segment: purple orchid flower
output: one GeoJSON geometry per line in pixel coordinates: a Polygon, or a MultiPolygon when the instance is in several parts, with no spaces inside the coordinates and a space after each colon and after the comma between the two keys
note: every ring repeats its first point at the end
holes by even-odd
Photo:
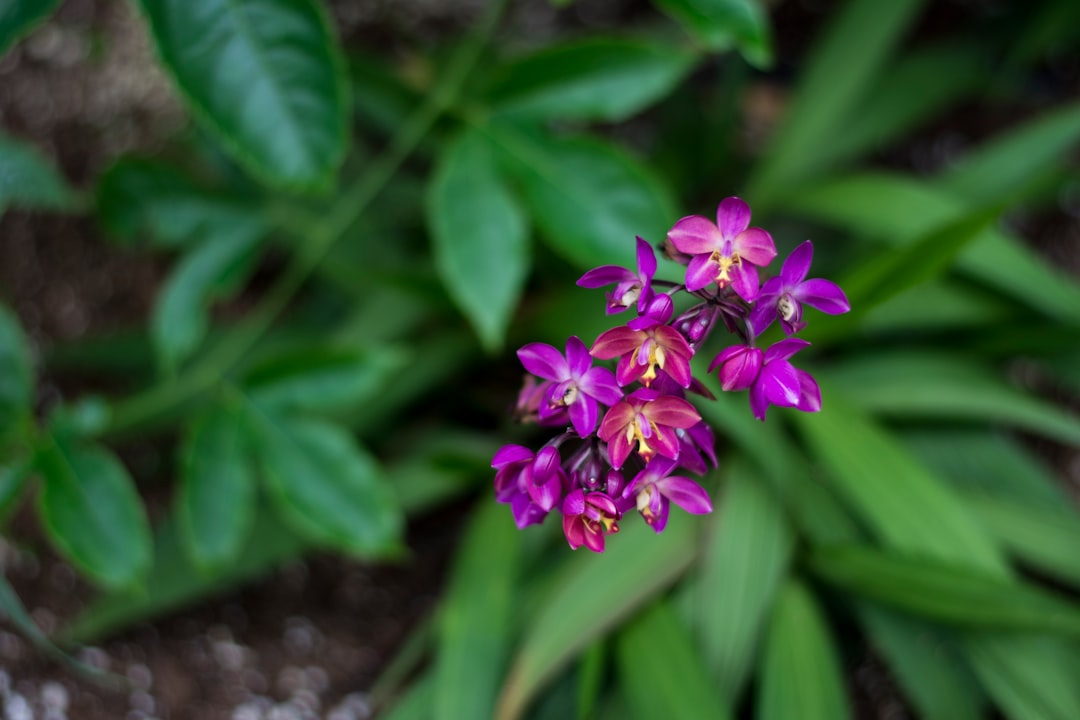
{"type": "Polygon", "coordinates": [[[690,428],[702,420],[691,403],[681,398],[670,395],[663,395],[648,388],[639,388],[608,410],[600,425],[597,435],[608,444],[609,457],[612,467],[621,469],[635,443],[640,457],[647,462],[657,453],[676,460],[680,451],[679,440],[674,431],[678,428],[690,428]]]}
{"type": "Polygon", "coordinates": [[[777,254],[771,234],[761,228],[749,227],[751,212],[749,206],[738,197],[729,197],[719,203],[715,224],[703,216],[690,216],[680,219],[666,235],[678,251],[692,256],[686,271],[685,282],[686,289],[691,292],[701,289],[715,281],[721,289],[730,285],[743,300],[752,301],[758,292],[758,279],[756,267],[767,265],[777,254]]]}
{"type": "Polygon", "coordinates": [[[605,535],[619,532],[618,522],[620,515],[613,500],[607,494],[600,492],[584,492],[579,488],[569,492],[562,505],[564,534],[571,548],[575,550],[583,545],[595,552],[600,553],[604,551],[605,535]]]}
{"type": "Polygon", "coordinates": [[[518,529],[541,522],[552,508],[561,501],[566,488],[567,478],[561,467],[558,450],[553,447],[545,447],[535,454],[529,448],[519,445],[509,444],[500,448],[493,457],[492,466],[496,471],[494,486],[498,502],[510,505],[518,529]]]}
{"type": "Polygon", "coordinates": [[[749,388],[758,377],[761,369],[763,358],[763,353],[761,349],[744,345],[737,345],[726,348],[717,355],[706,369],[710,374],[714,369],[719,368],[718,375],[723,391],[737,391],[749,388]]]}
{"type": "Polygon", "coordinates": [[[670,475],[676,470],[678,462],[658,455],[651,460],[624,491],[624,497],[635,497],[636,507],[646,522],[658,533],[662,532],[666,526],[669,512],[669,504],[673,503],[691,514],[705,514],[712,511],[711,502],[706,492],[695,482],[685,477],[670,475]]]}
{"type": "Polygon", "coordinates": [[[577,282],[578,287],[597,288],[614,283],[616,288],[608,295],[607,314],[613,314],[622,311],[636,303],[639,312],[644,313],[653,296],[651,282],[657,268],[657,262],[654,251],[648,243],[638,236],[637,240],[637,273],[619,266],[607,265],[589,270],[577,282]]]}
{"type": "Polygon", "coordinates": [[[833,282],[823,279],[805,279],[812,261],[813,249],[811,241],[807,240],[794,249],[784,262],[780,274],[766,281],[757,297],[755,306],[748,317],[748,323],[755,335],[759,335],[766,330],[776,317],[780,318],[784,331],[788,336],[793,335],[806,326],[802,318],[802,303],[806,304],[830,315],[842,314],[850,311],[850,304],[841,288],[833,282]]]}
{"type": "Polygon", "coordinates": [[[655,319],[649,322],[639,324],[637,328],[627,326],[608,329],[596,339],[590,352],[595,357],[601,359],[619,358],[616,368],[615,377],[620,386],[625,386],[637,380],[649,387],[661,369],[682,387],[688,387],[692,380],[691,361],[693,352],[686,340],[677,330],[655,319]]]}
{"type": "Polygon", "coordinates": [[[685,469],[703,476],[708,470],[709,463],[714,468],[718,466],[717,457],[715,451],[715,436],[711,427],[708,423],[702,421],[687,429],[676,429],[676,435],[680,443],[679,464],[685,469]]]}
{"type": "Polygon", "coordinates": [[[760,371],[750,387],[749,399],[752,412],[757,419],[764,421],[769,403],[781,407],[794,407],[805,412],[815,412],[821,409],[820,390],[816,382],[809,373],[794,368],[787,359],[811,343],[795,338],[787,338],[778,342],[764,351],[760,371]]]}
{"type": "Polygon", "coordinates": [[[591,434],[595,428],[599,414],[599,403],[611,407],[622,399],[623,394],[610,369],[592,366],[593,359],[583,342],[577,336],[571,336],[567,341],[565,358],[552,346],[542,343],[531,343],[521,348],[517,354],[523,365],[530,373],[551,382],[537,413],[542,420],[566,408],[575,431],[581,438],[591,434]]]}

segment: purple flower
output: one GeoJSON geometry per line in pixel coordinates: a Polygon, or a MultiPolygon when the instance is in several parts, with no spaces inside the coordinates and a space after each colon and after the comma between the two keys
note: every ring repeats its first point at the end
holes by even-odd
{"type": "Polygon", "coordinates": [[[753,334],[759,335],[770,326],[775,318],[779,317],[787,335],[793,335],[807,325],[802,319],[802,302],[832,316],[850,311],[850,305],[843,291],[833,282],[823,279],[805,279],[811,264],[813,249],[811,241],[807,240],[792,251],[783,264],[780,275],[766,281],[756,299],[756,303],[748,318],[753,334]]]}
{"type": "Polygon", "coordinates": [[[717,468],[717,458],[715,452],[715,437],[711,426],[704,420],[687,429],[677,429],[676,434],[680,443],[679,464],[685,469],[703,476],[708,470],[708,463],[717,468]]]}
{"type": "Polygon", "coordinates": [[[707,372],[711,373],[714,369],[719,368],[718,376],[721,382],[722,389],[726,391],[737,391],[749,388],[758,376],[762,365],[763,353],[759,348],[752,347],[745,345],[735,345],[727,348],[720,352],[709,365],[707,372]]]}
{"type": "Polygon", "coordinates": [[[620,469],[636,443],[639,456],[647,462],[657,453],[677,460],[680,448],[675,429],[692,427],[702,419],[689,401],[670,395],[662,395],[648,388],[640,388],[608,410],[600,425],[597,435],[607,443],[611,464],[615,469],[620,469]]]}
{"type": "Polygon", "coordinates": [[[620,401],[623,394],[611,371],[601,367],[592,367],[593,359],[583,342],[575,335],[567,340],[565,358],[552,346],[542,343],[531,343],[521,348],[517,354],[525,368],[531,373],[551,382],[538,411],[541,420],[564,409],[568,409],[571,422],[579,436],[584,437],[594,432],[599,414],[599,402],[609,407],[620,401]]]}
{"type": "Polygon", "coordinates": [[[701,289],[715,281],[722,290],[729,284],[742,299],[752,301],[759,290],[756,266],[766,266],[776,255],[775,245],[769,233],[759,228],[749,226],[751,214],[749,206],[738,197],[728,197],[719,204],[715,224],[703,216],[690,216],[680,219],[669,232],[667,237],[678,251],[692,256],[686,271],[685,286],[691,292],[701,289]]]}
{"type": "Polygon", "coordinates": [[[617,382],[624,387],[638,379],[648,387],[657,376],[658,370],[662,370],[683,387],[688,387],[692,379],[690,363],[693,352],[686,340],[679,332],[667,325],[655,321],[637,329],[626,326],[613,328],[601,334],[594,343],[590,354],[601,359],[619,358],[615,375],[617,382]]]}
{"type": "Polygon", "coordinates": [[[666,526],[669,510],[669,503],[673,503],[691,514],[705,514],[712,511],[711,502],[706,492],[695,482],[685,477],[670,475],[677,467],[676,461],[659,456],[650,461],[647,465],[634,479],[623,493],[624,497],[635,497],[637,509],[648,524],[659,534],[666,526]]]}
{"type": "Polygon", "coordinates": [[[815,412],[821,409],[820,388],[809,373],[795,368],[787,361],[790,357],[811,343],[800,339],[788,338],[778,342],[764,351],[762,364],[758,375],[750,387],[749,400],[753,415],[764,422],[767,408],[769,404],[781,407],[793,407],[806,412],[815,412]]]}
{"type": "Polygon", "coordinates": [[[510,504],[517,526],[522,528],[542,521],[546,515],[562,498],[566,488],[567,477],[561,468],[558,451],[553,447],[545,447],[535,454],[527,447],[511,444],[500,447],[493,457],[492,466],[497,471],[494,481],[497,502],[510,504]]]}
{"type": "Polygon", "coordinates": [[[606,493],[596,492],[585,493],[580,489],[575,489],[566,496],[562,506],[564,534],[571,548],[575,550],[583,545],[595,552],[604,552],[605,535],[619,532],[617,521],[620,515],[613,500],[606,493]]]}
{"type": "Polygon", "coordinates": [[[637,304],[638,310],[642,314],[653,296],[651,282],[658,266],[652,247],[639,236],[637,239],[637,272],[618,266],[609,265],[598,267],[587,272],[577,281],[577,285],[586,288],[596,288],[615,283],[615,288],[608,296],[607,314],[611,314],[623,311],[632,305],[637,304]]]}

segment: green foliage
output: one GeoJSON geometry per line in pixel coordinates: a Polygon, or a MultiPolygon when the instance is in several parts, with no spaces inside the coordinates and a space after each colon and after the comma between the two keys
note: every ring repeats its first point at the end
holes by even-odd
{"type": "MultiPolygon", "coordinates": [[[[34,512],[44,535],[100,592],[55,640],[86,643],[252,580],[307,552],[343,552],[366,562],[409,561],[403,527],[416,513],[462,513],[463,532],[434,615],[421,623],[372,693],[382,715],[401,718],[853,717],[847,677],[870,647],[913,715],[939,720],[1003,717],[1061,720],[1079,717],[1080,511],[1049,457],[1080,447],[1080,422],[1070,410],[1080,389],[1080,282],[1035,250],[1033,228],[1074,202],[1080,106],[1051,84],[1056,53],[1075,61],[1076,3],[1054,0],[971,16],[973,31],[914,35],[935,4],[854,0],[826,9],[806,57],[792,62],[764,4],[753,0],[656,0],[625,22],[547,41],[513,36],[503,2],[488,3],[469,31],[431,43],[402,35],[393,46],[342,47],[323,0],[140,0],[159,62],[198,126],[164,142],[155,156],[122,155],[77,191],[40,152],[23,140],[0,136],[0,213],[84,213],[122,251],[164,269],[144,327],[66,344],[0,306],[0,525],[34,512]],[[657,246],[675,221],[736,193],[752,202],[755,224],[773,231],[782,256],[805,236],[815,240],[814,276],[838,279],[853,304],[850,315],[812,318],[798,362],[822,382],[821,413],[770,411],[768,423],[753,422],[744,396],[725,392],[703,370],[720,345],[701,351],[695,373],[718,398],[698,404],[719,438],[720,466],[704,480],[716,507],[709,518],[674,515],[662,535],[628,521],[601,556],[567,550],[556,519],[519,533],[506,506],[491,501],[491,456],[502,442],[532,443],[532,435],[501,423],[522,372],[511,351],[527,341],[562,342],[620,322],[604,314],[602,292],[572,287],[582,271],[605,263],[633,267],[635,234],[657,246]],[[961,149],[922,166],[906,154],[955,121],[969,131],[961,149]],[[128,445],[151,442],[176,459],[153,477],[122,462],[128,445]],[[792,78],[777,115],[757,119],[756,92],[792,78]],[[140,489],[165,482],[173,497],[152,528],[140,489]],[[777,55],[785,70],[763,77],[777,55]]],[[[59,3],[9,0],[0,11],[0,54],[44,20],[59,3]]],[[[9,583],[0,579],[0,609],[35,646],[67,663],[29,618],[9,583]]]]}

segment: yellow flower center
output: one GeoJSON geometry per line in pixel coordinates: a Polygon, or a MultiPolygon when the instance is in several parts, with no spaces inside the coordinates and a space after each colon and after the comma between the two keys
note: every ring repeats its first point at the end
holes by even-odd
{"type": "Polygon", "coordinates": [[[719,265],[719,270],[715,278],[715,280],[720,288],[724,288],[731,280],[729,273],[732,266],[737,266],[741,264],[741,260],[737,252],[733,253],[729,256],[723,255],[720,250],[714,250],[709,259],[719,265]]]}

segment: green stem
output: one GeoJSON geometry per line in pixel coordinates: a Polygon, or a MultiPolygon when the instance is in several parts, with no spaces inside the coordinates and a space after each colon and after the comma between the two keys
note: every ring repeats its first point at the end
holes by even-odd
{"type": "Polygon", "coordinates": [[[219,383],[270,328],[306,281],[318,267],[333,246],[358,219],[389,182],[407,157],[412,153],[442,115],[456,102],[467,77],[475,65],[484,46],[488,42],[507,1],[496,0],[489,4],[467,41],[461,45],[445,75],[423,103],[393,137],[390,144],[353,186],[345,190],[328,215],[312,230],[309,238],[300,247],[292,262],[245,323],[233,330],[215,347],[173,380],[150,388],[116,405],[109,424],[103,431],[104,436],[121,435],[167,415],[219,383]]]}

